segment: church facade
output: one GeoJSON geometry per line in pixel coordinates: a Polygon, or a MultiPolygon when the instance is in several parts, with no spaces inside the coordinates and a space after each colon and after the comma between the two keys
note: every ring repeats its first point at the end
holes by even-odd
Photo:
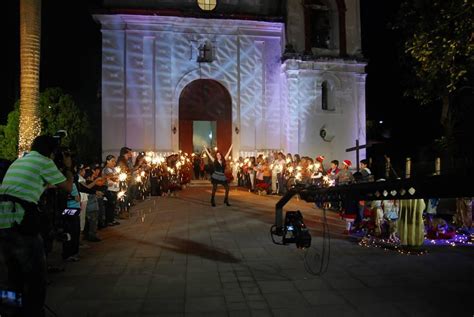
{"type": "Polygon", "coordinates": [[[365,143],[365,63],[361,61],[360,48],[359,1],[355,0],[303,0],[272,1],[244,0],[154,1],[150,0],[132,1],[106,0],[100,13],[93,15],[102,26],[102,146],[104,154],[115,153],[125,145],[137,151],[152,151],[164,154],[181,150],[185,152],[198,151],[203,145],[216,146],[224,152],[233,144],[233,157],[255,155],[279,150],[313,157],[323,155],[330,159],[354,159],[355,154],[344,152],[358,140],[365,143]]]}

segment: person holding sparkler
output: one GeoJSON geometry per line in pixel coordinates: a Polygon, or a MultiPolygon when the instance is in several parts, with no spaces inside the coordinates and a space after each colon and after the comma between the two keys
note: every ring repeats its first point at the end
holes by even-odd
{"type": "Polygon", "coordinates": [[[280,151],[277,155],[277,159],[274,163],[274,168],[276,169],[277,179],[277,194],[282,195],[286,192],[284,188],[285,184],[285,176],[286,163],[284,154],[280,151]]]}
{"type": "Polygon", "coordinates": [[[114,155],[108,155],[106,158],[106,165],[101,173],[106,180],[107,184],[107,190],[105,194],[107,200],[106,203],[106,225],[110,226],[121,224],[115,220],[115,212],[118,194],[120,190],[119,179],[119,174],[116,168],[116,159],[114,155]]]}

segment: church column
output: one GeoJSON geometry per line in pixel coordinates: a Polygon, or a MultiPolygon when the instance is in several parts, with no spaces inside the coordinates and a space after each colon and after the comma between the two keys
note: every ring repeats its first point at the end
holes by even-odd
{"type": "Polygon", "coordinates": [[[242,127],[241,112],[241,84],[240,77],[241,79],[240,68],[241,57],[240,50],[240,38],[236,36],[235,40],[236,44],[236,50],[235,48],[236,56],[236,70],[237,74],[236,79],[236,84],[237,88],[235,92],[236,99],[235,97],[232,105],[236,104],[235,113],[234,117],[234,110],[232,113],[232,120],[234,123],[233,132],[232,130],[233,139],[232,137],[233,143],[232,155],[234,159],[240,157],[241,143],[241,131],[242,127]]]}
{"type": "Polygon", "coordinates": [[[343,0],[336,0],[338,11],[339,34],[339,55],[344,57],[347,53],[346,38],[346,8],[345,1],[343,0]]]}
{"type": "Polygon", "coordinates": [[[287,127],[287,141],[286,148],[287,152],[294,153],[299,153],[299,139],[298,135],[299,127],[298,94],[299,90],[298,84],[299,70],[287,70],[286,72],[287,80],[288,98],[287,102],[288,106],[288,117],[286,121],[287,127]]]}
{"type": "Polygon", "coordinates": [[[263,89],[262,76],[263,72],[262,63],[262,51],[258,49],[258,45],[256,45],[255,40],[251,37],[241,36],[239,39],[240,61],[239,73],[240,91],[240,115],[241,125],[240,130],[241,152],[248,152],[255,151],[261,143],[261,135],[257,135],[257,128],[261,127],[263,95],[262,93],[263,89]]]}
{"type": "MultiPolygon", "coordinates": [[[[155,140],[154,149],[157,151],[166,152],[174,150],[178,147],[178,113],[174,114],[174,118],[172,117],[173,99],[171,76],[172,72],[171,60],[172,54],[172,45],[168,44],[173,42],[173,34],[169,32],[157,32],[154,51],[154,97],[155,115],[154,119],[155,131],[155,140]]],[[[180,109],[177,106],[176,110],[180,109]]]]}
{"type": "Polygon", "coordinates": [[[360,0],[355,0],[353,1],[347,2],[346,19],[346,33],[347,55],[361,55],[361,35],[360,12],[360,0]]]}
{"type": "Polygon", "coordinates": [[[265,43],[264,41],[254,41],[255,49],[255,57],[256,63],[254,69],[254,74],[255,80],[252,86],[256,88],[255,101],[254,108],[255,106],[255,123],[254,127],[255,131],[255,146],[256,150],[262,149],[266,147],[265,118],[265,85],[266,85],[264,57],[265,43]]]}
{"type": "Polygon", "coordinates": [[[265,133],[265,149],[281,149],[281,144],[280,140],[283,129],[281,126],[281,116],[282,116],[280,103],[281,103],[280,93],[281,89],[280,82],[280,74],[281,62],[280,60],[282,47],[279,39],[274,38],[265,40],[264,77],[264,121],[265,127],[263,133],[265,133]]]}
{"type": "Polygon", "coordinates": [[[154,46],[155,40],[154,36],[149,36],[139,31],[129,30],[127,34],[126,45],[127,49],[126,56],[126,84],[127,88],[126,103],[127,106],[126,111],[127,115],[126,126],[126,145],[138,151],[153,149],[154,145],[154,105],[153,66],[154,46]]]}
{"type": "Polygon", "coordinates": [[[102,150],[104,155],[111,154],[116,154],[126,141],[126,133],[125,129],[126,117],[125,94],[125,40],[124,25],[118,24],[113,26],[113,29],[107,29],[108,25],[103,26],[102,33],[102,150]]]}

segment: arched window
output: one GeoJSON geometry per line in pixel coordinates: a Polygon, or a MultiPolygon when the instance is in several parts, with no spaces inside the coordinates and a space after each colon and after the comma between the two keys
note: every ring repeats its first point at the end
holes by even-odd
{"type": "Polygon", "coordinates": [[[326,81],[324,81],[321,85],[321,98],[322,110],[329,110],[328,105],[328,85],[326,81]]]}
{"type": "Polygon", "coordinates": [[[334,111],[335,109],[334,103],[333,101],[331,88],[327,81],[323,81],[321,85],[321,109],[324,111],[334,111]]]}

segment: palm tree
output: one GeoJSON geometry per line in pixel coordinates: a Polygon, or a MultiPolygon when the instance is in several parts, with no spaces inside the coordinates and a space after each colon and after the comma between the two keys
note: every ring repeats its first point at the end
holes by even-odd
{"type": "Polygon", "coordinates": [[[40,51],[41,29],[41,0],[20,0],[20,109],[19,132],[19,154],[21,155],[24,151],[28,151],[34,138],[40,134],[41,128],[38,114],[39,98],[40,51]]]}

